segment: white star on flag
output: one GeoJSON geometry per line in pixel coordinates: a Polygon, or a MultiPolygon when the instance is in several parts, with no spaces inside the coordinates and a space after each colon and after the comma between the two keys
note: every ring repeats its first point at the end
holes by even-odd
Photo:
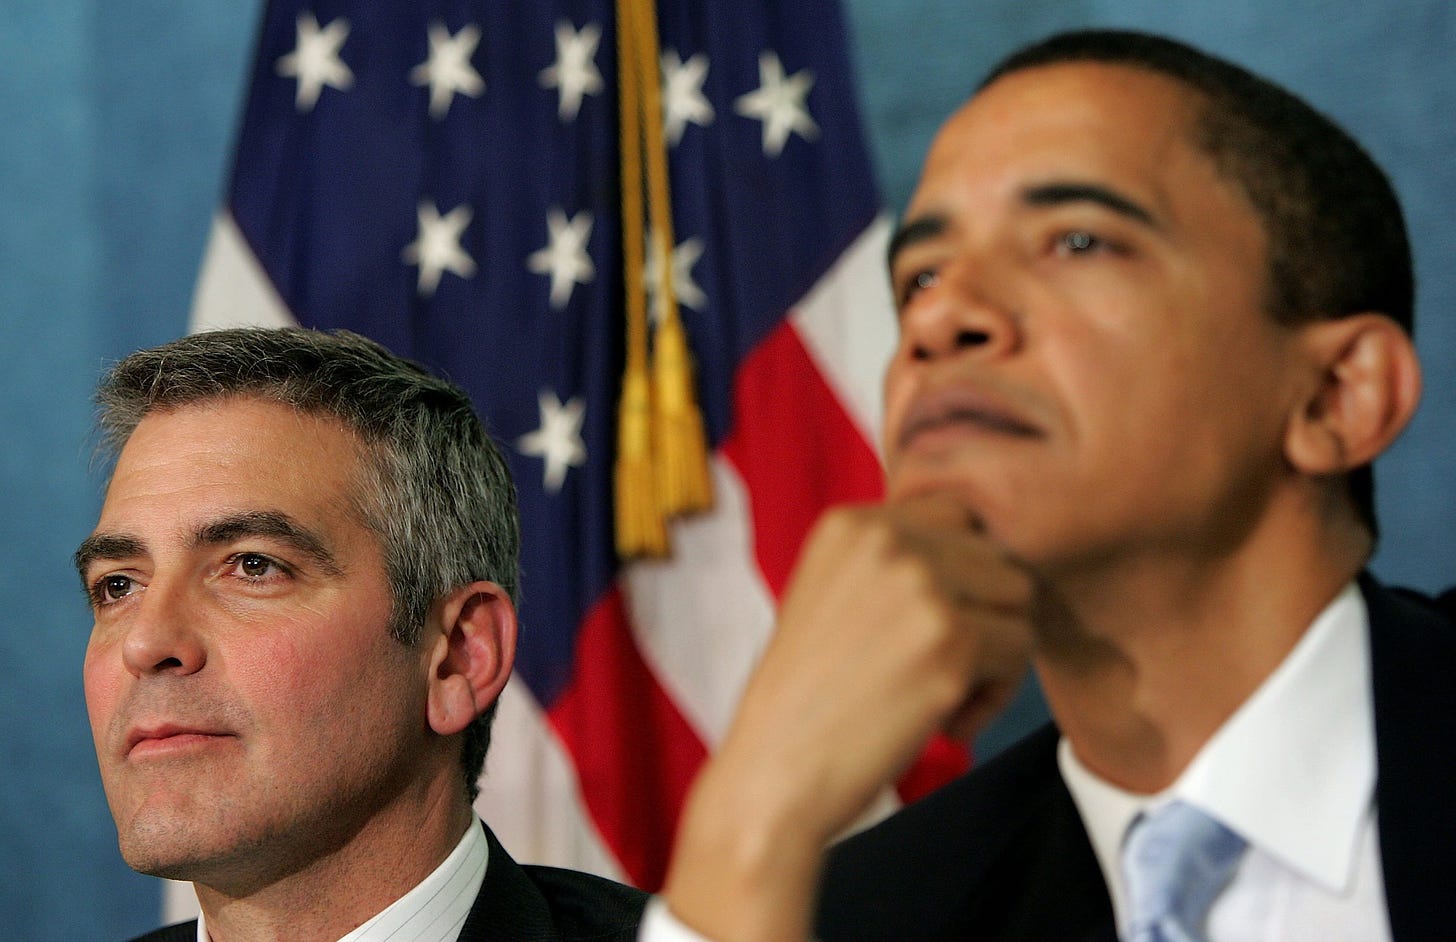
{"type": "Polygon", "coordinates": [[[817,136],[819,129],[807,109],[805,99],[815,80],[812,70],[804,69],[787,78],[776,52],[766,51],[759,55],[760,88],[735,99],[735,111],[741,115],[763,121],[762,144],[765,154],[776,158],[781,152],[791,132],[798,132],[806,141],[817,136]]]}
{"type": "Polygon", "coordinates": [[[427,61],[415,67],[410,74],[411,82],[418,86],[430,85],[430,113],[433,118],[442,119],[448,111],[456,92],[478,98],[484,91],[485,83],[470,61],[480,41],[481,33],[476,25],[468,24],[452,37],[443,22],[435,21],[429,25],[428,36],[430,49],[427,61]]]}
{"type": "Polygon", "coordinates": [[[582,211],[569,220],[558,206],[548,209],[547,220],[549,235],[548,245],[531,254],[528,259],[529,270],[537,274],[549,274],[551,279],[550,300],[553,309],[560,310],[566,306],[577,282],[585,284],[593,280],[595,273],[594,265],[586,250],[593,224],[593,214],[589,211],[582,211]]]}
{"type": "Polygon", "coordinates": [[[588,24],[578,33],[567,20],[557,22],[555,29],[556,63],[540,72],[539,81],[543,88],[558,88],[560,95],[558,115],[562,121],[574,120],[585,94],[598,93],[605,87],[594,60],[602,34],[598,24],[588,24]]]}
{"type": "Polygon", "coordinates": [[[276,64],[277,75],[297,78],[296,107],[299,112],[308,112],[313,109],[325,84],[341,91],[352,87],[354,75],[339,57],[341,47],[347,39],[350,28],[347,20],[341,17],[334,20],[321,30],[312,12],[303,12],[296,17],[296,45],[294,51],[279,58],[276,64]]]}
{"type": "Polygon", "coordinates": [[[476,263],[460,244],[461,236],[473,217],[473,210],[463,203],[441,217],[435,204],[430,201],[421,201],[417,208],[418,233],[416,240],[404,248],[402,256],[405,263],[419,265],[418,290],[422,296],[433,296],[444,271],[449,271],[463,278],[474,276],[476,263]]]}
{"type": "Polygon", "coordinates": [[[709,66],[707,54],[697,53],[685,62],[681,60],[676,50],[669,49],[662,56],[664,119],[665,134],[671,145],[678,144],[689,122],[705,127],[714,121],[715,111],[702,90],[709,66]]]}
{"type": "Polygon", "coordinates": [[[524,455],[543,458],[543,487],[549,493],[554,494],[559,492],[569,468],[583,465],[587,457],[587,451],[580,434],[584,418],[585,403],[581,397],[573,397],[563,405],[552,390],[544,389],[538,392],[540,428],[521,437],[517,443],[518,450],[524,455]]]}
{"type": "MultiPolygon", "coordinates": [[[[691,237],[676,246],[671,252],[671,269],[673,294],[679,305],[701,310],[707,306],[707,296],[693,278],[692,269],[702,256],[704,249],[703,239],[691,237]]],[[[650,298],[650,314],[654,322],[660,322],[665,312],[660,290],[661,272],[665,253],[662,240],[650,235],[648,242],[648,250],[644,268],[644,278],[650,298]]]]}

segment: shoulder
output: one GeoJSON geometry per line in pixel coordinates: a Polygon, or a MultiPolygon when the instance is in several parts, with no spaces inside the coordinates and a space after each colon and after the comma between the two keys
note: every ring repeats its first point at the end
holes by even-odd
{"type": "Polygon", "coordinates": [[[1407,698],[1446,697],[1456,703],[1446,676],[1456,668],[1456,590],[1450,590],[1440,597],[1431,598],[1407,589],[1384,587],[1367,574],[1360,578],[1360,588],[1369,612],[1371,665],[1377,689],[1377,713],[1389,698],[1383,695],[1390,692],[1397,701],[1407,698]],[[1389,692],[1383,689],[1388,678],[1400,678],[1401,684],[1389,692]],[[1430,683],[1419,683],[1422,678],[1431,678],[1430,683]]]}
{"type": "Polygon", "coordinates": [[[1075,806],[1061,779],[1055,758],[1059,731],[1048,725],[986,764],[832,850],[823,883],[818,926],[825,939],[866,939],[896,937],[895,926],[913,926],[916,939],[958,938],[977,926],[986,938],[1037,938],[1036,931],[1010,931],[1039,921],[1049,887],[1055,887],[1072,925],[1093,924],[1109,914],[1102,880],[1075,806]]]}
{"type": "Polygon", "coordinates": [[[880,859],[947,855],[978,858],[991,852],[986,838],[1005,837],[1016,830],[1019,821],[1032,814],[1047,801],[1065,793],[1056,764],[1057,730],[1048,724],[991,761],[835,847],[830,856],[830,872],[836,874],[880,859]],[[969,829],[976,836],[974,842],[961,839],[969,829]]]}
{"type": "Polygon", "coordinates": [[[1359,580],[1369,613],[1370,665],[1376,739],[1376,798],[1381,865],[1390,922],[1394,938],[1451,938],[1451,911],[1446,901],[1456,870],[1451,850],[1456,844],[1456,812],[1448,797],[1456,792],[1456,754],[1449,745],[1456,741],[1456,687],[1450,679],[1456,669],[1456,590],[1434,599],[1410,591],[1383,587],[1367,574],[1359,580]]]}
{"type": "Polygon", "coordinates": [[[1367,572],[1361,576],[1358,583],[1369,612],[1372,631],[1393,630],[1415,630],[1434,640],[1445,641],[1455,637],[1452,633],[1456,628],[1456,587],[1450,588],[1440,595],[1432,597],[1410,589],[1383,585],[1367,572]]]}
{"type": "Polygon", "coordinates": [[[486,876],[475,904],[460,937],[460,941],[521,942],[632,942],[648,897],[644,892],[597,875],[553,867],[516,864],[488,827],[485,831],[489,846],[489,861],[486,876]]]}
{"type": "Polygon", "coordinates": [[[195,942],[197,935],[197,922],[193,920],[184,923],[180,923],[158,929],[135,938],[131,942],[195,942]]]}
{"type": "Polygon", "coordinates": [[[649,895],[642,891],[606,878],[583,872],[560,868],[525,864],[522,868],[547,901],[564,939],[633,939],[649,895]]]}

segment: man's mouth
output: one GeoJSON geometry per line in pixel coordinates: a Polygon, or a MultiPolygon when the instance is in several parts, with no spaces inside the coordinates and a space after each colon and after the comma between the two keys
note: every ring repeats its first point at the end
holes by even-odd
{"type": "Polygon", "coordinates": [[[208,727],[166,723],[136,727],[128,733],[123,750],[124,757],[134,758],[188,751],[207,747],[235,737],[229,732],[208,727]]]}
{"type": "Polygon", "coordinates": [[[943,431],[966,430],[1016,438],[1031,439],[1045,437],[1042,430],[1008,406],[978,391],[960,388],[951,388],[920,397],[910,408],[900,432],[898,444],[901,449],[909,448],[919,437],[943,431]]]}

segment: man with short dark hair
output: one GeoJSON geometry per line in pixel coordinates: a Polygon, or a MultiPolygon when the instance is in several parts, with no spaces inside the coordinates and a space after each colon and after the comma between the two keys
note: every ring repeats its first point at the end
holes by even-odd
{"type": "Polygon", "coordinates": [[[632,938],[644,897],[636,891],[584,873],[517,865],[471,810],[489,741],[490,720],[515,658],[518,531],[514,490],[504,462],[461,390],[355,334],[243,328],[199,334],[128,356],[100,385],[101,426],[117,456],[100,519],[74,558],[96,617],[83,672],[101,774],[126,861],[141,872],[194,882],[203,918],[145,937],[181,940],[603,940],[632,938]]]}
{"type": "Polygon", "coordinates": [[[721,749],[693,789],[663,899],[648,916],[648,938],[789,939],[995,939],[1424,939],[1456,937],[1448,897],[1455,840],[1456,628],[1427,603],[1383,588],[1363,572],[1376,538],[1369,465],[1398,435],[1417,407],[1421,377],[1410,334],[1413,278],[1400,209],[1384,175],[1349,137],[1297,98],[1244,70],[1169,39],[1095,30],[1055,37],[1010,57],[940,131],[890,252],[901,337],[886,378],[887,502],[828,514],[808,543],[782,607],[780,625],[721,749]],[[1030,655],[1056,722],[958,782],[825,854],[825,849],[938,727],[972,732],[1007,701],[1030,655]]]}

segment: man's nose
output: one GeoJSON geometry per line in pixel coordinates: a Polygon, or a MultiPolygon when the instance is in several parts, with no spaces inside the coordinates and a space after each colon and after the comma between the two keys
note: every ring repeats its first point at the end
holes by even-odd
{"type": "Polygon", "coordinates": [[[1014,352],[1022,345],[1020,318],[989,283],[988,271],[964,259],[942,268],[932,283],[914,296],[901,313],[902,342],[912,360],[933,360],[951,356],[971,355],[986,358],[997,358],[1014,352]]]}
{"type": "Polygon", "coordinates": [[[189,600],[185,587],[173,586],[162,580],[155,580],[145,591],[122,645],[122,655],[127,670],[137,677],[157,673],[190,674],[201,670],[207,658],[203,634],[198,625],[196,608],[189,600]]]}

